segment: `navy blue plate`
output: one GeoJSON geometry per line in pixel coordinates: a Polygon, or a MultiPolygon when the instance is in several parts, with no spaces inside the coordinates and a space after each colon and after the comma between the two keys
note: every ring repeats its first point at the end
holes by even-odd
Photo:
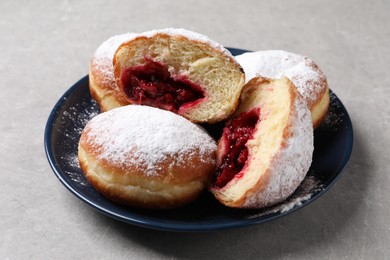
{"type": "MultiPolygon", "coordinates": [[[[77,156],[78,141],[82,130],[89,120],[100,112],[98,106],[91,98],[88,86],[88,76],[85,76],[71,87],[60,99],[52,110],[46,125],[44,145],[48,160],[55,174],[65,187],[80,199],[100,212],[106,215],[127,223],[149,228],[174,231],[207,231],[241,227],[265,222],[288,214],[303,207],[316,199],[326,192],[336,181],[340,176],[351,155],[353,142],[353,131],[351,121],[345,108],[335,94],[331,91],[331,102],[329,111],[324,121],[314,132],[315,146],[312,165],[306,178],[294,194],[281,204],[269,208],[258,210],[244,210],[227,208],[214,199],[212,195],[206,192],[198,199],[192,203],[178,209],[163,211],[147,210],[121,206],[111,202],[101,195],[89,184],[79,167],[77,156]]],[[[206,126],[207,130],[214,136],[218,136],[221,130],[221,124],[214,126],[206,126]]],[[[247,51],[238,49],[229,49],[234,56],[247,51]]]]}

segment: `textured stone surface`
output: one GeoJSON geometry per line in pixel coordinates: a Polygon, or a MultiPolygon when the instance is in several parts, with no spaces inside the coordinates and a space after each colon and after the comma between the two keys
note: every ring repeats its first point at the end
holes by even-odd
{"type": "Polygon", "coordinates": [[[390,149],[390,72],[390,28],[390,1],[221,1],[172,1],[0,1],[0,144],[0,259],[71,259],[212,258],[235,259],[240,258],[321,259],[387,259],[390,253],[390,207],[389,192],[390,178],[388,165],[390,149]],[[136,32],[172,26],[198,31],[227,46],[252,50],[269,49],[282,49],[310,56],[317,61],[326,74],[331,88],[343,102],[352,118],[355,134],[353,154],[343,176],[329,192],[315,202],[291,215],[260,225],[248,228],[197,234],[173,233],[148,230],[117,222],[91,209],[66,190],[53,174],[45,157],[43,146],[43,131],[48,116],[57,99],[75,82],[86,74],[88,61],[96,47],[104,40],[113,35],[129,31],[136,32]]]}

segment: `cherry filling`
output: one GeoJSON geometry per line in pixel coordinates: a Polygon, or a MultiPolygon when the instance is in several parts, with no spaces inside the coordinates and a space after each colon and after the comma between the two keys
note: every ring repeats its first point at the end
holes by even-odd
{"type": "Polygon", "coordinates": [[[205,97],[201,87],[184,77],[172,78],[167,67],[160,63],[149,60],[148,59],[146,65],[131,67],[124,70],[121,75],[121,85],[122,89],[127,96],[133,103],[147,105],[171,111],[176,112],[184,105],[189,106],[194,104],[193,102],[197,101],[205,97]]]}
{"type": "Polygon", "coordinates": [[[255,127],[259,119],[260,109],[258,108],[241,114],[228,122],[223,131],[222,139],[225,143],[226,150],[222,156],[221,164],[217,168],[214,178],[214,185],[219,188],[224,187],[229,181],[233,179],[235,175],[241,171],[247,161],[248,155],[248,150],[246,146],[247,141],[251,138],[255,127]]]}

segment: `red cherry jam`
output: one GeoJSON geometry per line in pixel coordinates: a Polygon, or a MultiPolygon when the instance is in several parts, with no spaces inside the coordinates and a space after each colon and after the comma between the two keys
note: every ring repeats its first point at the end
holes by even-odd
{"type": "Polygon", "coordinates": [[[184,77],[176,78],[172,78],[167,67],[160,63],[149,60],[148,59],[146,65],[131,67],[124,70],[121,75],[121,85],[122,89],[127,96],[133,103],[138,104],[147,105],[171,111],[176,112],[184,105],[189,106],[195,102],[205,97],[202,88],[184,77]]]}
{"type": "Polygon", "coordinates": [[[254,109],[248,112],[244,112],[228,122],[224,129],[221,141],[225,141],[226,152],[222,155],[222,159],[220,164],[217,168],[214,178],[214,185],[219,188],[222,188],[240,172],[244,166],[248,158],[248,150],[246,146],[247,141],[252,138],[252,134],[257,123],[259,121],[260,109],[254,109]]]}

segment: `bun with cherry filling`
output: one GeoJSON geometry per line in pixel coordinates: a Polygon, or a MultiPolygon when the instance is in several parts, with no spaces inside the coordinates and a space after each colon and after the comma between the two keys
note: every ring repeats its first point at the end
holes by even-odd
{"type": "Polygon", "coordinates": [[[229,117],[236,109],[242,88],[245,83],[245,77],[242,69],[227,49],[203,35],[182,29],[165,29],[142,33],[133,39],[122,44],[117,50],[114,57],[114,73],[116,82],[126,101],[132,104],[146,105],[174,112],[194,122],[206,122],[211,123],[220,121],[229,117]]]}
{"type": "Polygon", "coordinates": [[[217,169],[210,190],[218,200],[226,206],[238,208],[259,208],[273,205],[284,200],[294,192],[304,178],[311,164],[313,151],[313,128],[310,111],[307,106],[305,101],[300,95],[292,83],[286,78],[273,80],[259,77],[255,77],[246,84],[241,95],[241,102],[237,110],[232,117],[226,124],[218,144],[217,157],[217,169]]]}

